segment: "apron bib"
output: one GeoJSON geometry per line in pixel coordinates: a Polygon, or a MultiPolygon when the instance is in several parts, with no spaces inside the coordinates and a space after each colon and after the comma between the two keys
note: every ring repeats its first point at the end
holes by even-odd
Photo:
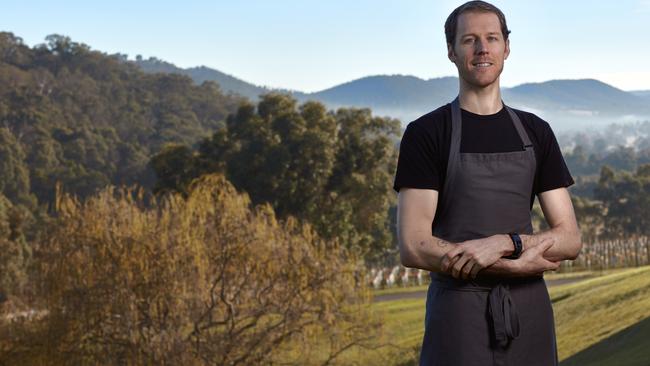
{"type": "MultiPolygon", "coordinates": [[[[546,366],[558,364],[553,313],[547,288],[542,276],[522,278],[492,278],[479,275],[475,280],[462,280],[443,273],[430,272],[431,282],[428,289],[426,302],[425,329],[420,357],[420,366],[502,366],[509,365],[546,366]]],[[[517,114],[504,104],[522,142],[521,151],[490,153],[460,153],[462,130],[461,112],[458,97],[451,102],[452,118],[452,137],[444,189],[437,212],[440,216],[432,228],[433,235],[452,242],[459,242],[514,231],[524,234],[533,234],[530,209],[530,197],[536,170],[536,160],[533,146],[517,114]]]]}

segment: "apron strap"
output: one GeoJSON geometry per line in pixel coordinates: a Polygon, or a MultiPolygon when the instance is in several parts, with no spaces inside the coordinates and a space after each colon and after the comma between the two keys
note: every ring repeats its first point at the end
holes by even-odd
{"type": "Polygon", "coordinates": [[[451,129],[451,141],[448,161],[446,173],[446,179],[443,186],[442,199],[437,210],[436,211],[443,215],[448,211],[447,208],[451,203],[451,192],[453,189],[460,158],[460,148],[462,132],[461,110],[459,103],[459,97],[457,96],[451,103],[452,124],[451,129]]]}
{"type": "Polygon", "coordinates": [[[525,131],[524,127],[516,113],[509,107],[504,103],[504,106],[508,112],[516,129],[519,136],[523,143],[523,147],[522,150],[526,150],[529,147],[533,146],[530,140],[528,135],[525,131]]]}

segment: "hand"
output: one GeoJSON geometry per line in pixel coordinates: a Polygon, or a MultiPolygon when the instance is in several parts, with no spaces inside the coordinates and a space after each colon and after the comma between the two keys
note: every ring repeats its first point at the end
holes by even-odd
{"type": "Polygon", "coordinates": [[[555,271],[559,268],[561,261],[550,261],[544,258],[542,254],[553,245],[555,241],[553,237],[548,237],[541,240],[539,243],[532,246],[523,251],[519,259],[514,260],[518,267],[517,271],[523,276],[537,275],[538,276],[549,270],[555,271]]]}
{"type": "Polygon", "coordinates": [[[469,279],[470,278],[474,279],[480,270],[493,264],[503,256],[505,251],[505,234],[497,234],[488,237],[465,241],[457,244],[455,248],[446,253],[442,258],[440,267],[442,271],[450,274],[455,278],[469,279]]]}

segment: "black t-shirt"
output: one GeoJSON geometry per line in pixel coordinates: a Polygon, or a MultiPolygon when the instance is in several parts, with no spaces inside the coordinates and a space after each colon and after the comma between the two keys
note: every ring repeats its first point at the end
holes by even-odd
{"type": "MultiPolygon", "coordinates": [[[[401,140],[397,169],[393,187],[397,193],[401,187],[431,189],[439,191],[439,203],[444,192],[444,185],[451,142],[451,104],[449,103],[418,118],[407,125],[401,140]]],[[[533,145],[536,157],[536,173],[532,189],[530,207],[532,208],[536,194],[549,190],[572,185],[574,181],[567,167],[555,136],[549,124],[534,114],[511,108],[519,117],[533,145]]],[[[461,153],[485,153],[521,151],[521,140],[506,109],[502,108],[499,112],[489,115],[480,115],[461,109],[462,119],[461,153]]]]}

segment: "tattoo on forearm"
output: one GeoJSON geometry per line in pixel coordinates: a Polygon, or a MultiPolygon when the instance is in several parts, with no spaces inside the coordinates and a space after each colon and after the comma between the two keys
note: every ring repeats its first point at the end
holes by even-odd
{"type": "MultiPolygon", "coordinates": [[[[431,236],[431,237],[440,248],[444,248],[452,244],[454,243],[452,243],[443,239],[435,237],[436,236],[431,236]]],[[[420,247],[423,247],[428,244],[429,241],[425,239],[426,240],[419,240],[418,243],[420,247]]],[[[416,233],[420,233],[424,234],[425,232],[426,231],[418,230],[414,232],[416,233]]],[[[427,230],[427,236],[432,235],[427,230]]]]}
{"type": "MultiPolygon", "coordinates": [[[[436,240],[435,240],[437,245],[442,248],[446,247],[451,243],[442,239],[438,239],[436,240]]],[[[425,246],[427,243],[427,241],[425,240],[421,240],[419,243],[420,246],[425,246]]]]}
{"type": "Polygon", "coordinates": [[[449,242],[442,239],[438,239],[437,242],[438,246],[442,248],[446,247],[450,244],[449,242]]]}

